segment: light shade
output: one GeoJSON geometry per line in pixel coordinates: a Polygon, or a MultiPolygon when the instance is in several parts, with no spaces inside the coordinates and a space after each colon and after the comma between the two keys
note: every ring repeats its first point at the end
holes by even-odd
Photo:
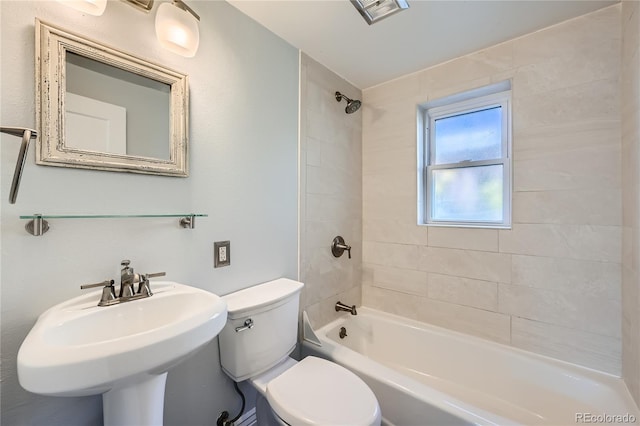
{"type": "Polygon", "coordinates": [[[96,16],[99,16],[103,14],[107,4],[107,0],[56,0],[59,2],[67,6],[77,10],[81,12],[96,16]]]}
{"type": "Polygon", "coordinates": [[[351,0],[352,3],[367,22],[370,25],[379,21],[395,13],[408,8],[409,6],[406,0],[351,0]]]}
{"type": "Polygon", "coordinates": [[[158,8],[155,20],[155,28],[157,37],[162,46],[170,51],[185,57],[193,57],[198,49],[199,41],[199,35],[198,18],[189,10],[182,9],[187,6],[178,0],[171,3],[162,3],[158,8]]]}

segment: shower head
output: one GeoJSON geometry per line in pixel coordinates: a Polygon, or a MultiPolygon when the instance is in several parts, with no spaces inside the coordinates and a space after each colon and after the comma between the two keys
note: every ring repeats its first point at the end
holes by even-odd
{"type": "Polygon", "coordinates": [[[335,92],[335,97],[338,102],[341,102],[343,98],[347,101],[347,105],[345,109],[346,114],[351,114],[357,111],[361,106],[361,101],[359,100],[353,100],[344,95],[339,92],[335,92]]]}

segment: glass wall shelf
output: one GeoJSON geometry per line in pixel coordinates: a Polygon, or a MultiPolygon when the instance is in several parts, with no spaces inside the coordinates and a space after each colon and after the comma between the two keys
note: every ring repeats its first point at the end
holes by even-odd
{"type": "Polygon", "coordinates": [[[35,236],[40,236],[47,232],[50,226],[47,219],[107,219],[130,218],[180,218],[179,223],[181,227],[191,229],[195,228],[195,217],[208,217],[208,214],[183,213],[181,214],[127,214],[81,215],[46,215],[42,214],[24,215],[19,216],[20,219],[29,220],[25,226],[26,231],[35,236]]]}

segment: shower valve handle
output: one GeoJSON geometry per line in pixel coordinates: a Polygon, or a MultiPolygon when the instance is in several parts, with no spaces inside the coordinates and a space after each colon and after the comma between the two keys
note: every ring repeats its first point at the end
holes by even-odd
{"type": "Polygon", "coordinates": [[[343,237],[339,236],[334,238],[331,246],[332,254],[336,257],[341,257],[345,250],[347,251],[349,260],[351,257],[351,246],[347,245],[343,237]]]}

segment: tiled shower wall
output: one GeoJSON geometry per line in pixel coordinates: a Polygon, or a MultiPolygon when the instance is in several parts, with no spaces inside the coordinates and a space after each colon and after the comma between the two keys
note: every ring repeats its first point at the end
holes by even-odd
{"type": "Polygon", "coordinates": [[[369,306],[616,374],[621,374],[621,156],[619,76],[620,69],[620,4],[601,10],[363,91],[363,304],[369,306]],[[507,79],[512,79],[513,111],[513,228],[509,230],[417,226],[416,104],[507,79]]]}
{"type": "Polygon", "coordinates": [[[350,305],[361,303],[362,215],[362,170],[361,166],[362,136],[362,116],[360,111],[352,114],[345,114],[346,102],[337,103],[334,92],[338,91],[353,99],[361,99],[362,92],[307,55],[301,53],[300,163],[300,278],[305,284],[301,298],[301,308],[307,310],[314,327],[324,325],[338,315],[333,308],[337,300],[350,305]],[[352,248],[352,258],[348,259],[346,251],[340,259],[332,256],[330,247],[333,240],[340,234],[352,248]]]}
{"type": "Polygon", "coordinates": [[[621,75],[622,151],[623,239],[622,273],[623,319],[622,325],[623,345],[623,377],[636,401],[640,404],[640,232],[640,57],[640,1],[622,1],[622,64],[621,75]]]}

